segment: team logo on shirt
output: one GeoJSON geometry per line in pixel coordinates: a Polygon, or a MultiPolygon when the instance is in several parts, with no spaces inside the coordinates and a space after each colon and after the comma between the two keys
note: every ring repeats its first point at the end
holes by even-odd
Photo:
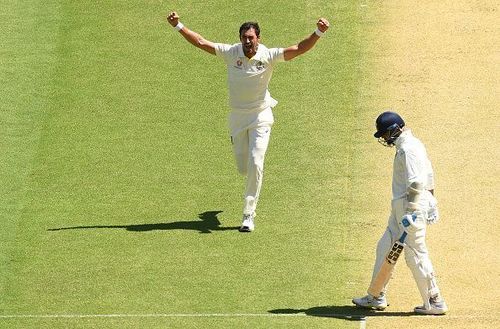
{"type": "Polygon", "coordinates": [[[239,58],[236,63],[237,65],[237,67],[241,67],[243,63],[239,58]]]}
{"type": "Polygon", "coordinates": [[[257,61],[259,62],[256,62],[255,66],[258,71],[260,71],[264,69],[265,67],[264,63],[261,61],[257,61]]]}

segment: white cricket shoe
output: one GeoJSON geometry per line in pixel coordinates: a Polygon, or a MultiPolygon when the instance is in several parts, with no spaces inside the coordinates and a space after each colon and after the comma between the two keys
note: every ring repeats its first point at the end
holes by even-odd
{"type": "Polygon", "coordinates": [[[255,214],[256,213],[248,215],[244,214],[242,224],[239,230],[241,232],[250,232],[254,231],[255,226],[254,221],[255,214]]]}
{"type": "Polygon", "coordinates": [[[385,295],[377,298],[372,296],[368,294],[368,295],[358,298],[354,298],[352,301],[356,306],[369,309],[379,310],[383,310],[388,306],[385,295]]]}
{"type": "Polygon", "coordinates": [[[418,306],[414,308],[415,313],[425,315],[441,315],[445,314],[448,310],[448,308],[444,300],[436,298],[429,298],[430,308],[425,308],[425,305],[421,306],[418,306]]]}

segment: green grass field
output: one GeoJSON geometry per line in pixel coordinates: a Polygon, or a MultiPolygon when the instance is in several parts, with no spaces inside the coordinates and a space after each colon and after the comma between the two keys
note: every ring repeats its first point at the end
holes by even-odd
{"type": "Polygon", "coordinates": [[[0,42],[2,46],[0,58],[0,151],[0,203],[3,227],[0,233],[0,328],[359,328],[359,322],[347,318],[357,312],[349,305],[351,297],[364,291],[372,252],[353,247],[362,235],[358,228],[373,228],[362,215],[360,198],[368,192],[357,182],[367,175],[360,168],[366,165],[362,154],[373,126],[359,126],[360,117],[364,116],[360,86],[365,70],[360,32],[369,23],[360,16],[358,4],[348,0],[326,3],[319,1],[234,2],[209,0],[190,5],[180,1],[5,1],[2,5],[0,42]],[[270,90],[280,103],[274,112],[276,121],[266,161],[266,169],[255,233],[239,234],[244,179],[236,173],[225,121],[228,113],[224,62],[191,46],[165,22],[169,10],[178,10],[185,25],[216,42],[235,43],[240,22],[256,19],[262,26],[262,43],[268,46],[291,46],[313,31],[320,15],[332,20],[332,28],[310,53],[276,68],[270,90]]]}

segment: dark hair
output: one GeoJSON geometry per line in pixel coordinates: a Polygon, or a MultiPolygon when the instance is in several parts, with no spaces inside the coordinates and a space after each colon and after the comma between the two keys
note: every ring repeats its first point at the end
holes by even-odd
{"type": "Polygon", "coordinates": [[[260,28],[257,22],[245,22],[240,26],[239,33],[240,38],[242,34],[248,30],[253,28],[255,31],[257,37],[260,37],[260,28]]]}

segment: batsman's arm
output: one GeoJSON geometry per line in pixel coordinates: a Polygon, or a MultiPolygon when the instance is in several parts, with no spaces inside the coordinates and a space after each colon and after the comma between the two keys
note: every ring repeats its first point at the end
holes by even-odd
{"type": "Polygon", "coordinates": [[[215,47],[215,43],[205,39],[199,34],[189,29],[182,24],[179,20],[179,16],[176,12],[172,12],[166,17],[169,24],[176,28],[187,41],[196,47],[205,51],[213,55],[216,55],[215,47]]]}
{"type": "Polygon", "coordinates": [[[303,54],[311,49],[312,49],[323,33],[327,31],[329,27],[329,21],[323,18],[320,18],[317,23],[317,29],[313,33],[297,44],[284,49],[284,57],[285,61],[289,61],[298,56],[303,54]]]}

